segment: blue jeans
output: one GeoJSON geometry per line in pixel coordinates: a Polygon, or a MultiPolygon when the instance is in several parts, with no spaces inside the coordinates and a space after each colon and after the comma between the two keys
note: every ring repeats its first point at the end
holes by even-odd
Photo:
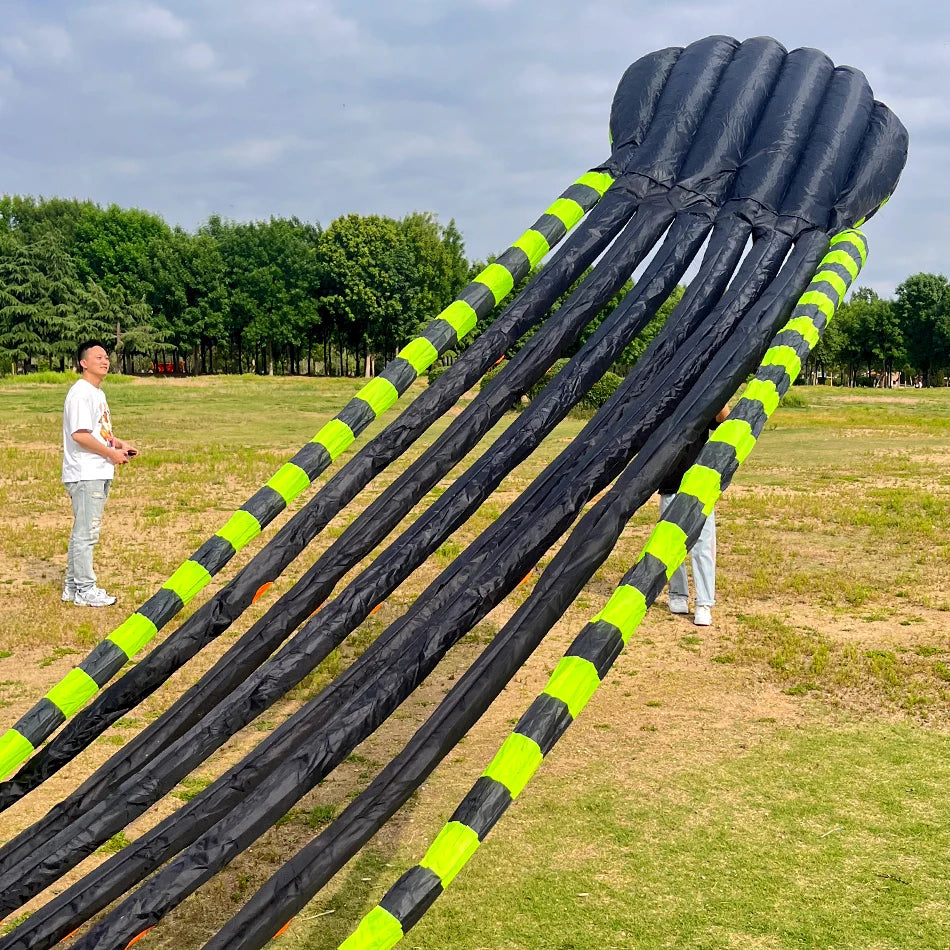
{"type": "Polygon", "coordinates": [[[82,593],[97,585],[93,564],[93,550],[99,539],[103,513],[111,482],[108,478],[64,483],[71,500],[74,516],[74,523],[68,546],[67,557],[66,588],[82,593]]]}
{"type": "MultiPolygon", "coordinates": [[[[700,535],[690,551],[690,555],[695,593],[695,605],[712,607],[715,603],[716,535],[715,510],[707,518],[700,535]]],[[[684,561],[672,575],[669,582],[670,594],[688,597],[688,586],[686,565],[684,561]]],[[[675,496],[671,495],[660,495],[660,513],[661,517],[675,496]]]]}

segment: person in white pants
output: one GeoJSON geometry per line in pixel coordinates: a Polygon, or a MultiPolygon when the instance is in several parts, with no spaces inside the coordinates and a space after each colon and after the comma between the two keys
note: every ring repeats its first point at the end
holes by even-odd
{"type": "MultiPolygon", "coordinates": [[[[690,551],[695,598],[694,624],[701,626],[711,626],[711,610],[715,603],[716,539],[715,510],[707,518],[700,535],[690,551]]],[[[708,440],[708,435],[704,432],[690,448],[679,465],[667,475],[659,487],[661,519],[678,490],[684,474],[695,462],[702,448],[708,440]]],[[[669,583],[669,606],[672,614],[689,614],[689,591],[686,565],[684,560],[671,577],[669,583]]],[[[717,425],[726,419],[730,410],[726,407],[717,414],[715,421],[717,425]]]]}
{"type": "Polygon", "coordinates": [[[106,607],[115,603],[116,598],[97,585],[93,562],[93,552],[99,540],[104,509],[116,465],[124,464],[137,453],[135,447],[114,436],[109,408],[102,386],[111,366],[108,354],[102,343],[90,340],[80,344],[76,352],[81,374],[66,396],[63,415],[63,455],[62,480],[71,499],[74,521],[67,552],[67,568],[62,600],[79,606],[106,607]]]}

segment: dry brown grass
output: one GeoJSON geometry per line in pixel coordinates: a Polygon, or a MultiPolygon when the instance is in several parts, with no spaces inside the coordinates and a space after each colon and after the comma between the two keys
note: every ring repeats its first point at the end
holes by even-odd
{"type": "MultiPolygon", "coordinates": [[[[550,861],[565,861],[564,891],[548,882],[550,900],[569,901],[575,873],[601,859],[604,888],[622,888],[622,873],[609,870],[617,842],[590,838],[587,814],[601,806],[611,829],[633,798],[663,811],[694,807],[696,774],[714,775],[749,756],[785,749],[798,730],[850,730],[857,724],[921,724],[945,735],[950,704],[950,401],[945,393],[914,395],[812,391],[805,410],[781,410],[718,509],[720,595],[713,628],[701,631],[657,604],[585,713],[530,786],[526,804],[515,807],[478,858],[501,889],[520,887],[550,861]],[[554,837],[544,816],[562,799],[581,811],[557,814],[554,837]],[[580,793],[593,786],[613,790],[599,806],[580,793]]],[[[121,598],[115,609],[83,610],[58,602],[69,524],[67,498],[58,482],[58,413],[63,393],[55,387],[8,386],[0,389],[0,498],[7,516],[0,548],[0,710],[9,725],[135,607],[346,400],[356,383],[277,380],[249,384],[204,380],[139,383],[109,391],[117,428],[141,445],[143,457],[120,472],[110,499],[97,563],[103,582],[121,598]]],[[[573,638],[635,559],[656,516],[652,505],[632,519],[614,553],[505,693],[417,795],[328,889],[278,945],[290,947],[335,946],[402,868],[417,860],[573,638]]],[[[183,904],[140,947],[197,947],[388,760],[531,589],[536,573],[457,647],[432,679],[343,765],[222,875],[183,904]]],[[[232,640],[228,633],[46,785],[0,817],[0,838],[6,838],[42,814],[209,667],[232,640]]],[[[497,516],[579,429],[583,421],[568,419],[463,528],[355,634],[360,645],[400,615],[442,568],[497,516]]],[[[189,781],[126,830],[132,840],[237,760],[357,654],[359,646],[345,647],[305,683],[217,752],[189,781]]],[[[305,570],[353,517],[353,508],[342,515],[234,629],[242,632],[305,570]]],[[[461,906],[446,899],[444,928],[430,931],[430,946],[470,946],[461,906]]],[[[724,929],[708,933],[704,946],[789,947],[782,939],[724,929]]],[[[641,823],[641,848],[659,848],[671,829],[641,823]]],[[[496,936],[494,946],[570,946],[529,939],[521,944],[496,936]]],[[[394,477],[387,473],[359,500],[365,505],[394,477]]],[[[736,822],[760,819],[734,801],[736,822]]],[[[67,877],[68,883],[105,856],[99,853],[67,877]]],[[[254,553],[249,550],[224,572],[227,578],[254,553]]],[[[724,777],[724,802],[736,792],[724,777]]]]}

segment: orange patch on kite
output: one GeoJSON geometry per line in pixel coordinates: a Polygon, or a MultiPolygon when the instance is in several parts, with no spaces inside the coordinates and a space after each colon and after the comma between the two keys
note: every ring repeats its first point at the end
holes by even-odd
{"type": "Polygon", "coordinates": [[[254,603],[259,599],[273,586],[273,582],[266,582],[257,590],[252,599],[252,603],[254,603]]]}
{"type": "Polygon", "coordinates": [[[272,939],[276,939],[285,933],[290,927],[292,923],[294,918],[292,918],[279,929],[272,939]]]}
{"type": "Polygon", "coordinates": [[[147,928],[131,940],[126,946],[126,950],[142,939],[152,928],[147,928]]]}
{"type": "Polygon", "coordinates": [[[370,612],[370,616],[371,616],[376,613],[381,609],[382,604],[377,604],[370,612]]]}
{"type": "Polygon", "coordinates": [[[77,934],[82,927],[78,927],[65,936],[60,942],[64,942],[68,940],[77,934]]]}

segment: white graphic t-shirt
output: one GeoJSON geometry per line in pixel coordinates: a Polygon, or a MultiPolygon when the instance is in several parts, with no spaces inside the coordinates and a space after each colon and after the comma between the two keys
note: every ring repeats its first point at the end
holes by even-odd
{"type": "Polygon", "coordinates": [[[96,440],[104,445],[110,445],[113,436],[110,412],[104,392],[81,377],[70,389],[65,400],[63,419],[63,441],[64,453],[62,471],[62,482],[98,479],[113,479],[114,466],[103,457],[83,448],[72,438],[72,434],[80,430],[89,430],[96,440]]]}

